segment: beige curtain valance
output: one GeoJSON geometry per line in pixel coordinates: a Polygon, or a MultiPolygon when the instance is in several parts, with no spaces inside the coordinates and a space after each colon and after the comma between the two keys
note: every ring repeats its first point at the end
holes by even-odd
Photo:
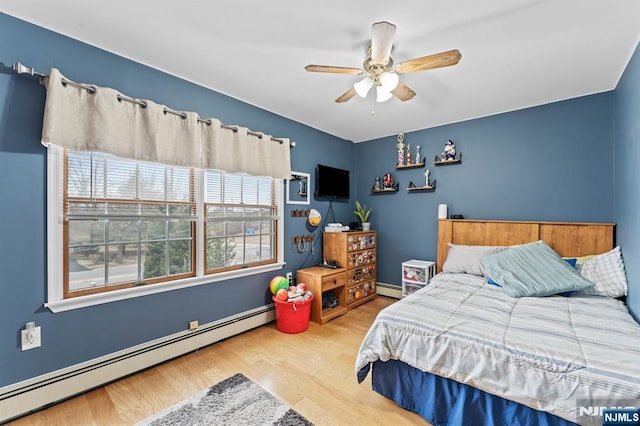
{"type": "Polygon", "coordinates": [[[126,158],[159,162],[167,164],[244,173],[285,179],[291,176],[289,139],[284,138],[274,142],[270,135],[253,132],[241,126],[225,126],[215,118],[203,120],[194,112],[177,112],[149,100],[133,99],[110,88],[72,82],[64,77],[57,69],[53,68],[47,82],[47,91],[42,136],[43,145],[51,144],[75,150],[105,152],[126,158]]]}

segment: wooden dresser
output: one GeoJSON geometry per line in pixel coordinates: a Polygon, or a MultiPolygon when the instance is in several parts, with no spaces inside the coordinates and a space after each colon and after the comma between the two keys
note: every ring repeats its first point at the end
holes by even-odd
{"type": "Polygon", "coordinates": [[[376,298],[376,248],[377,236],[376,231],[352,231],[348,232],[323,232],[323,259],[329,262],[335,262],[338,268],[332,269],[318,266],[297,270],[297,283],[305,282],[314,295],[311,309],[311,321],[323,324],[357,306],[376,298]],[[322,294],[331,291],[337,296],[339,303],[337,307],[322,308],[322,294]]]}
{"type": "Polygon", "coordinates": [[[377,296],[376,291],[376,258],[377,236],[376,231],[353,231],[349,232],[324,232],[323,237],[323,256],[328,261],[335,261],[338,266],[346,269],[347,280],[346,285],[346,307],[350,309],[373,299],[377,296]]]}

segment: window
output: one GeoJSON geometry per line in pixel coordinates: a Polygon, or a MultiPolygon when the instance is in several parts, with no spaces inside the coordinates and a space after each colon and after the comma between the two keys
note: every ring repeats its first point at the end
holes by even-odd
{"type": "Polygon", "coordinates": [[[218,171],[204,170],[204,198],[206,217],[206,272],[212,272],[242,265],[270,263],[275,261],[276,206],[274,204],[274,190],[273,179],[226,173],[218,171]]]}
{"type": "Polygon", "coordinates": [[[197,169],[124,159],[105,153],[71,151],[52,146],[49,150],[48,198],[49,256],[49,306],[54,311],[100,303],[276,269],[282,267],[282,227],[278,213],[282,208],[280,181],[272,178],[197,169]],[[79,296],[88,296],[89,302],[72,302],[79,296]]]}
{"type": "Polygon", "coordinates": [[[66,150],[64,210],[64,237],[67,242],[65,250],[66,256],[65,298],[190,276],[194,276],[194,224],[195,214],[194,173],[192,169],[122,159],[108,154],[92,152],[79,152],[66,150]]]}

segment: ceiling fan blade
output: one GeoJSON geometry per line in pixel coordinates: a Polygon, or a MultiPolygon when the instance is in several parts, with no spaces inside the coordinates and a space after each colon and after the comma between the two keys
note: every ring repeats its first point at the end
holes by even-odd
{"type": "Polygon", "coordinates": [[[392,90],[391,93],[396,96],[399,100],[404,101],[410,100],[411,99],[416,95],[415,91],[414,91],[405,84],[403,82],[399,82],[395,89],[392,90]]]}
{"type": "Polygon", "coordinates": [[[397,73],[404,74],[414,72],[422,71],[455,65],[458,63],[461,58],[461,53],[456,49],[448,51],[413,59],[396,64],[395,70],[397,73]]]}
{"type": "Polygon", "coordinates": [[[349,100],[357,94],[355,93],[357,93],[353,87],[351,87],[351,88],[341,95],[336,99],[335,100],[336,103],[341,103],[345,102],[349,100]]]}
{"type": "Polygon", "coordinates": [[[396,26],[385,21],[372,24],[372,33],[371,54],[372,62],[377,65],[386,65],[389,60],[395,36],[396,26]]]}
{"type": "Polygon", "coordinates": [[[305,70],[311,72],[319,72],[330,73],[345,74],[356,75],[363,74],[364,70],[357,68],[341,67],[337,66],[315,65],[312,64],[305,66],[305,70]]]}

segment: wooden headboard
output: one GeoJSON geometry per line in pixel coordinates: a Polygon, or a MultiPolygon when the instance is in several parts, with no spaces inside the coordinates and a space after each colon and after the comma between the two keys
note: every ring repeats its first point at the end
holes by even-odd
{"type": "Polygon", "coordinates": [[[547,222],[515,221],[439,219],[438,231],[437,272],[441,271],[448,252],[448,243],[467,245],[490,245],[505,246],[521,244],[543,240],[561,256],[582,256],[603,253],[612,249],[614,242],[614,223],[547,222]]]}

